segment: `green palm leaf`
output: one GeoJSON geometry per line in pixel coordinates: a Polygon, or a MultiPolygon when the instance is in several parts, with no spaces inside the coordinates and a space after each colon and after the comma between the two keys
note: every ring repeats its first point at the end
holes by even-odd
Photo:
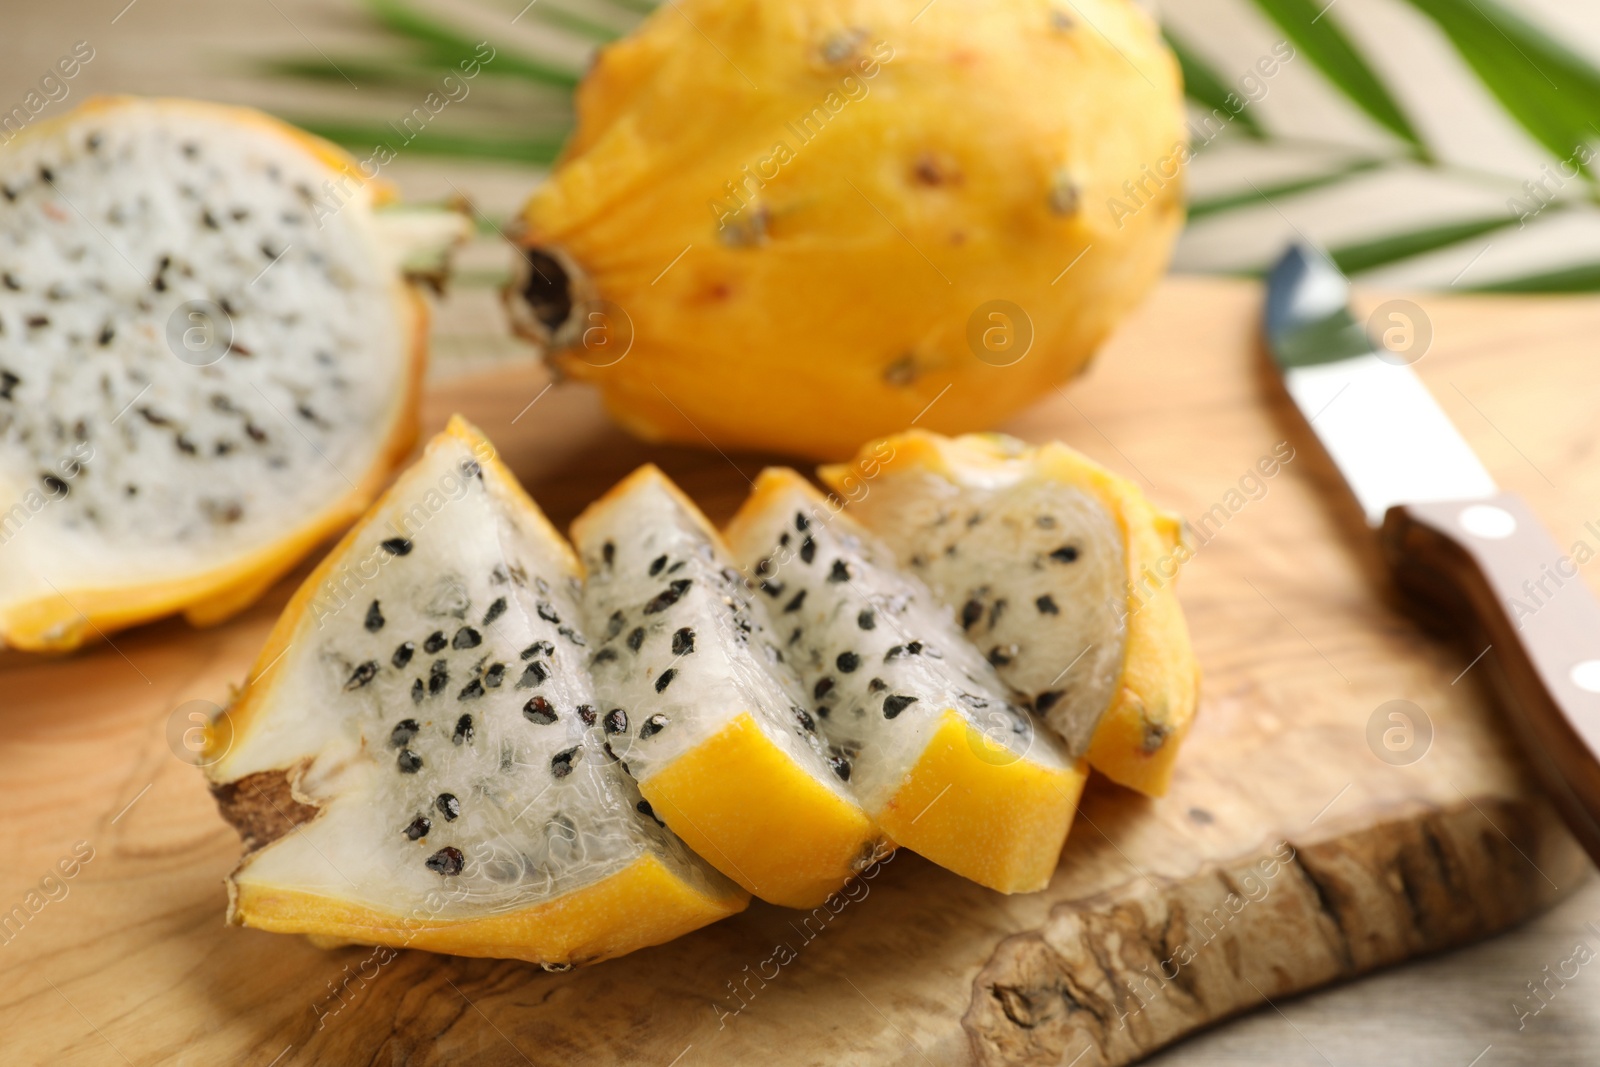
{"type": "Polygon", "coordinates": [[[1469,291],[1507,293],[1579,293],[1600,291],[1600,261],[1566,267],[1551,271],[1467,287],[1469,291]]]}
{"type": "Polygon", "coordinates": [[[1421,138],[1384,84],[1334,22],[1328,10],[1333,5],[1307,0],[1254,0],[1255,4],[1281,28],[1295,45],[1348,98],[1377,122],[1414,147],[1419,155],[1425,157],[1429,154],[1421,138]]]}
{"type": "Polygon", "coordinates": [[[566,131],[529,136],[479,135],[436,131],[425,127],[409,140],[404,132],[389,124],[335,121],[288,116],[287,121],[363,156],[381,145],[388,145],[393,150],[427,155],[493,159],[544,165],[554,161],[566,139],[566,131]]]}
{"type": "Polygon", "coordinates": [[[1237,110],[1228,103],[1230,95],[1236,101],[1240,100],[1218,73],[1176,36],[1169,27],[1162,31],[1180,65],[1186,95],[1195,102],[1214,113],[1220,111],[1231,116],[1247,135],[1259,139],[1265,134],[1248,109],[1241,106],[1237,110]]]}
{"type": "MultiPolygon", "coordinates": [[[[424,46],[435,60],[451,65],[474,55],[479,42],[457,32],[443,23],[422,14],[400,0],[368,0],[368,7],[384,26],[424,46]]],[[[502,45],[494,45],[496,52],[494,60],[483,67],[486,73],[518,76],[542,84],[573,90],[581,79],[581,72],[559,62],[517,53],[502,45]]]]}
{"type": "Polygon", "coordinates": [[[1357,243],[1346,244],[1330,250],[1329,257],[1346,275],[1369,270],[1453,245],[1471,238],[1506,228],[1519,222],[1517,217],[1502,213],[1488,217],[1448,223],[1417,229],[1357,243]]]}
{"type": "MultiPolygon", "coordinates": [[[[1479,78],[1526,131],[1561,160],[1600,137],[1600,70],[1534,25],[1492,0],[1407,0],[1435,22],[1479,78]]],[[[1577,161],[1588,173],[1594,173],[1581,158],[1577,161]]]]}
{"type": "Polygon", "coordinates": [[[1295,179],[1262,187],[1252,186],[1249,190],[1192,201],[1187,208],[1188,217],[1192,220],[1241,208],[1261,204],[1336,184],[1354,176],[1377,169],[1385,164],[1384,160],[1364,159],[1345,164],[1332,171],[1308,177],[1295,179]]]}

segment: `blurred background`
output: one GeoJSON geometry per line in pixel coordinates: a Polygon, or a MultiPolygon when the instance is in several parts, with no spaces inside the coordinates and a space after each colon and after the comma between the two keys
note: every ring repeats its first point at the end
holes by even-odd
{"type": "MultiPolygon", "coordinates": [[[[1150,5],[1184,60],[1192,107],[1191,223],[1176,254],[1178,271],[1257,272],[1290,235],[1322,242],[1361,283],[1382,288],[1577,292],[1600,288],[1600,193],[1587,160],[1600,138],[1600,5],[1540,0],[1165,0],[1150,5]]],[[[492,230],[512,214],[557,151],[570,124],[571,92],[595,47],[632,27],[653,6],[650,0],[62,0],[56,3],[9,4],[0,45],[0,111],[42,102],[41,118],[102,90],[193,95],[259,106],[339,141],[365,157],[377,143],[395,143],[398,157],[385,171],[412,201],[470,197],[486,238],[469,252],[440,322],[434,374],[458,373],[483,360],[523,353],[501,330],[485,327],[507,259],[492,230]],[[487,39],[497,57],[407,145],[394,132],[455,63],[487,39]],[[72,78],[42,84],[58,57],[93,53],[72,78]],[[470,359],[458,339],[475,334],[470,359]]]]}

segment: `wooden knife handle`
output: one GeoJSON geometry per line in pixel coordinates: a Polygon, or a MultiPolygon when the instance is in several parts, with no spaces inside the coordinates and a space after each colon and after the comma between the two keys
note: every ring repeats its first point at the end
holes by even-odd
{"type": "Polygon", "coordinates": [[[1600,545],[1577,557],[1559,547],[1525,502],[1515,494],[1504,493],[1482,500],[1401,505],[1387,511],[1381,535],[1385,555],[1398,586],[1445,617],[1469,639],[1469,657],[1488,649],[1475,668],[1484,671],[1528,759],[1571,830],[1595,862],[1600,865],[1600,605],[1579,573],[1579,567],[1600,545]]]}

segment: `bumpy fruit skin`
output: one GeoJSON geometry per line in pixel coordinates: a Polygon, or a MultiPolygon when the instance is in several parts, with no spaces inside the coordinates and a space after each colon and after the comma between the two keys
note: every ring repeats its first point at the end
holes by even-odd
{"type": "Polygon", "coordinates": [[[1163,272],[1182,219],[1181,164],[1186,158],[1179,73],[1152,20],[1128,0],[938,0],[838,0],[804,5],[773,0],[688,0],[663,6],[632,36],[603,50],[578,95],[578,128],[559,167],[526,206],[519,243],[538,254],[506,295],[515,326],[543,346],[563,372],[597,384],[616,419],[648,439],[844,458],[863,440],[918,423],[947,433],[990,427],[1081,369],[1106,335],[1163,272]]]}
{"type": "Polygon", "coordinates": [[[972,434],[952,439],[915,429],[862,447],[854,463],[824,466],[818,474],[827,485],[850,497],[876,479],[910,471],[927,471],[947,477],[952,483],[982,483],[997,472],[1022,470],[1028,478],[1059,481],[1093,494],[1114,518],[1123,538],[1127,583],[1125,652],[1119,684],[1093,735],[1086,755],[1091,767],[1120,784],[1155,797],[1166,794],[1178,752],[1197,710],[1200,673],[1175,587],[1177,565],[1190,557],[1180,517],[1154,507],[1137,487],[1062,443],[1052,441],[1033,448],[1002,434],[972,434]]]}
{"type": "MultiPolygon", "coordinates": [[[[127,584],[108,589],[73,588],[66,594],[0,605],[0,646],[43,652],[69,652],[97,636],[180,612],[195,626],[215,625],[249,606],[314,548],[358,518],[416,445],[422,378],[426,366],[429,308],[417,287],[395,277],[395,311],[410,337],[407,362],[400,372],[404,386],[386,438],[371,469],[359,473],[346,494],[313,515],[286,516],[281,538],[246,554],[175,580],[127,584]]],[[[183,99],[164,99],[157,102],[174,114],[220,115],[282,141],[286,150],[307,153],[328,168],[330,179],[359,168],[356,160],[337,146],[254,109],[183,99]]],[[[28,128],[21,138],[44,138],[94,115],[113,117],[118,109],[140,104],[139,97],[97,95],[66,115],[28,128]]],[[[389,182],[369,182],[372,208],[392,203],[398,198],[389,182]]]]}

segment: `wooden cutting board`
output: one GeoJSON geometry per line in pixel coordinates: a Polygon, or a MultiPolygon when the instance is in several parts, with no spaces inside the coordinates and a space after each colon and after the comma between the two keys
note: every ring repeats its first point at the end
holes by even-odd
{"type": "MultiPolygon", "coordinates": [[[[403,953],[381,968],[361,949],[320,952],[301,939],[223,926],[223,878],[239,853],[198,776],[170,748],[192,701],[220,702],[243,674],[301,573],[240,619],[206,632],[169,621],[62,660],[0,656],[0,816],[5,828],[0,907],[25,909],[0,935],[0,1059],[7,1063],[559,1064],[1122,1064],[1222,1017],[1390,963],[1489,935],[1540,911],[1580,883],[1589,865],[1529,783],[1478,684],[1488,663],[1421,633],[1391,604],[1373,540],[1264,366],[1255,337],[1260,291],[1250,283],[1172,278],[1119,334],[1084,380],[1045,398],[1007,429],[1031,440],[1058,436],[1133,478],[1208,532],[1179,584],[1206,677],[1200,715],[1169,796],[1153,802],[1098,781],[1091,786],[1053,885],[1041,894],[1006,899],[902,853],[837,908],[806,915],[764,905],[676,942],[588,969],[555,975],[521,963],[403,953]],[[1258,461],[1287,440],[1296,452],[1271,478],[1251,478],[1258,461]],[[65,859],[74,877],[44,881],[65,859]]],[[[1434,347],[1416,367],[1503,485],[1526,493],[1562,541],[1599,545],[1600,477],[1592,397],[1600,394],[1600,301],[1428,298],[1434,347]]],[[[588,390],[563,384],[543,395],[545,371],[530,362],[433,387],[426,415],[430,432],[458,409],[483,426],[558,525],[642,460],[656,460],[720,521],[734,510],[762,458],[642,446],[608,425],[588,390]]]]}

